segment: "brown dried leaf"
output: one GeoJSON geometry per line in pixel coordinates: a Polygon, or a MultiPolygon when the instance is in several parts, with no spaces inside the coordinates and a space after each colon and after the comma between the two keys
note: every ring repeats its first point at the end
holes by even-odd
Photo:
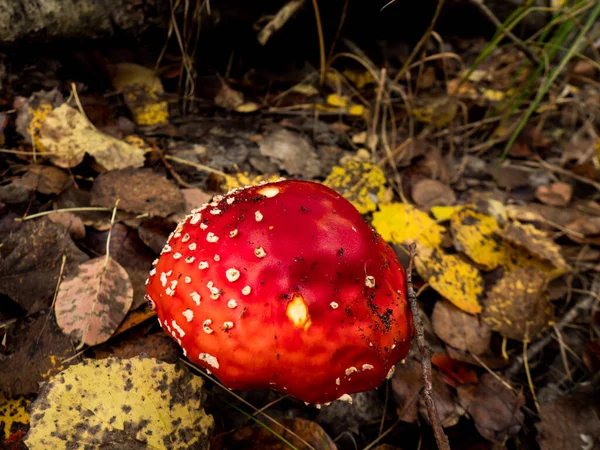
{"type": "Polygon", "coordinates": [[[165,333],[160,332],[148,335],[143,334],[124,340],[120,340],[112,345],[108,346],[103,346],[94,352],[94,359],[105,359],[111,357],[115,357],[123,359],[129,359],[143,354],[156,359],[172,364],[176,363],[180,354],[180,349],[176,342],[165,333]]]}
{"type": "Polygon", "coordinates": [[[549,403],[541,405],[540,421],[536,426],[538,432],[537,440],[542,450],[552,450],[556,449],[567,450],[596,449],[600,440],[600,391],[596,390],[592,392],[581,392],[561,397],[549,403]]]}
{"type": "Polygon", "coordinates": [[[541,186],[537,188],[535,195],[542,203],[553,206],[563,207],[568,205],[571,200],[573,192],[573,189],[571,185],[567,183],[558,182],[547,186],[541,186]]]}
{"type": "Polygon", "coordinates": [[[116,200],[119,199],[119,209],[138,214],[146,214],[163,217],[183,211],[185,206],[184,197],[175,184],[150,169],[127,169],[104,172],[95,179],[91,192],[91,204],[110,208],[114,207],[116,200]]]}
{"type": "Polygon", "coordinates": [[[524,417],[521,407],[526,403],[523,394],[510,389],[494,375],[487,373],[480,378],[479,384],[472,386],[458,386],[459,402],[472,418],[479,433],[485,438],[493,442],[502,443],[508,438],[517,434],[521,428],[524,417]]]}
{"type": "Polygon", "coordinates": [[[549,262],[558,268],[568,267],[561,253],[560,246],[550,239],[546,234],[529,224],[522,224],[518,222],[511,222],[502,230],[498,232],[504,239],[512,243],[525,248],[533,255],[541,259],[549,262]]]}
{"type": "MultiPolygon", "coordinates": [[[[236,431],[232,434],[226,434],[214,437],[211,443],[211,448],[217,449],[238,448],[248,450],[287,450],[291,447],[272,432],[273,431],[289,442],[298,449],[307,448],[303,442],[278,425],[269,423],[270,431],[261,426],[256,425],[243,428],[236,431]]],[[[299,436],[316,450],[336,450],[337,446],[334,442],[320,426],[314,422],[300,418],[294,419],[280,419],[279,423],[299,436]]]]}
{"type": "Polygon", "coordinates": [[[54,194],[57,195],[65,188],[69,179],[69,175],[59,168],[50,166],[43,166],[33,164],[27,167],[27,171],[23,177],[23,182],[32,190],[34,190],[46,195],[54,194]]]}
{"type": "Polygon", "coordinates": [[[462,311],[450,303],[444,300],[439,300],[435,306],[431,318],[434,331],[438,337],[446,343],[459,350],[479,355],[486,353],[489,349],[491,335],[491,331],[488,325],[481,321],[479,317],[468,314],[462,311]]]}
{"type": "Polygon", "coordinates": [[[424,179],[415,183],[412,187],[411,195],[415,203],[423,208],[428,210],[433,206],[449,206],[456,203],[456,197],[451,187],[439,181],[430,179],[424,179]]]}
{"type": "Polygon", "coordinates": [[[0,292],[9,297],[27,311],[37,302],[41,305],[49,305],[57,285],[63,256],[66,255],[64,274],[70,274],[77,265],[87,260],[87,256],[76,247],[69,235],[62,225],[53,223],[50,219],[45,217],[22,223],[19,229],[9,235],[0,246],[0,292]]]}
{"type": "Polygon", "coordinates": [[[76,240],[80,240],[84,238],[86,233],[84,224],[80,217],[70,212],[57,212],[49,215],[48,217],[52,222],[60,224],[68,231],[72,239],[76,240]]]}
{"type": "Polygon", "coordinates": [[[80,265],[74,277],[63,281],[60,285],[55,305],[55,311],[58,324],[64,333],[70,335],[73,340],[89,345],[96,345],[106,341],[110,338],[129,310],[133,299],[133,288],[127,272],[112,258],[98,257],[80,265]]]}
{"type": "Polygon", "coordinates": [[[227,109],[235,110],[244,103],[244,97],[242,93],[230,87],[225,81],[226,80],[221,80],[221,86],[219,90],[214,99],[216,105],[221,107],[227,109]]]}
{"type": "Polygon", "coordinates": [[[78,357],[72,358],[76,353],[69,338],[62,333],[57,325],[53,314],[45,312],[40,312],[26,318],[12,327],[7,328],[6,341],[6,357],[0,365],[0,391],[11,397],[22,395],[26,396],[38,392],[40,383],[71,365],[80,361],[78,357]]]}
{"type": "Polygon", "coordinates": [[[162,250],[167,239],[170,234],[176,227],[177,223],[171,220],[158,217],[154,217],[143,221],[138,230],[140,239],[144,242],[144,244],[154,251],[155,254],[159,254],[162,250]]]}
{"type": "MultiPolygon", "coordinates": [[[[410,423],[416,422],[419,414],[425,421],[429,421],[425,403],[420,394],[422,387],[422,371],[420,362],[413,357],[409,357],[402,363],[397,364],[391,385],[400,420],[410,423]]],[[[456,424],[462,414],[459,408],[457,408],[453,391],[443,380],[442,376],[437,370],[432,369],[433,392],[432,396],[436,404],[439,416],[443,426],[448,427],[456,424]]]]}
{"type": "Polygon", "coordinates": [[[549,324],[553,317],[553,309],[548,297],[547,288],[548,279],[541,271],[533,267],[526,267],[516,269],[503,277],[488,293],[485,303],[483,317],[493,330],[500,332],[504,337],[522,341],[531,339],[544,330],[549,324]]]}
{"type": "Polygon", "coordinates": [[[321,173],[321,163],[311,142],[302,135],[280,128],[271,133],[259,141],[258,143],[261,154],[269,157],[280,169],[284,170],[291,175],[301,175],[307,179],[313,178],[317,176],[321,173]]]}

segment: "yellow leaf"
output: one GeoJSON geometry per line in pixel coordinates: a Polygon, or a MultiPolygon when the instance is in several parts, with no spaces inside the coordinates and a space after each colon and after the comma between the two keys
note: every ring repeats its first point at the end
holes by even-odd
{"type": "Polygon", "coordinates": [[[340,108],[346,108],[348,105],[348,98],[345,96],[340,95],[336,94],[330,94],[327,98],[327,103],[328,105],[340,108]]]}
{"type": "Polygon", "coordinates": [[[375,80],[372,75],[371,72],[366,70],[361,72],[349,70],[348,69],[343,71],[343,75],[355,85],[357,89],[361,89],[366,86],[370,84],[374,84],[375,80]]]}
{"type": "Polygon", "coordinates": [[[451,228],[453,235],[455,249],[464,253],[472,260],[485,270],[492,270],[500,265],[504,259],[505,255],[504,241],[496,234],[500,229],[499,225],[493,217],[489,216],[470,208],[464,208],[452,216],[451,221],[451,228]]]}
{"type": "Polygon", "coordinates": [[[256,103],[252,102],[247,102],[235,108],[236,111],[240,113],[249,113],[257,111],[260,107],[261,106],[256,103]]]}
{"type": "Polygon", "coordinates": [[[160,79],[153,70],[133,63],[121,63],[113,66],[112,82],[114,87],[123,93],[127,104],[133,116],[135,123],[141,126],[152,126],[164,124],[169,120],[168,102],[160,100],[160,98],[164,92],[160,79]]]}
{"type": "Polygon", "coordinates": [[[49,153],[49,157],[54,164],[63,168],[72,168],[82,162],[86,153],[94,157],[97,163],[107,170],[113,170],[131,167],[140,167],[144,165],[145,158],[144,151],[111,136],[102,133],[88,123],[85,117],[75,109],[63,104],[51,112],[46,118],[40,130],[40,141],[45,150],[49,153]]]}
{"type": "Polygon", "coordinates": [[[441,249],[431,248],[418,244],[415,265],[420,275],[431,287],[461,310],[471,314],[479,314],[482,310],[480,300],[483,294],[483,281],[478,270],[464,261],[458,255],[445,255],[441,249]]]}
{"type": "Polygon", "coordinates": [[[377,165],[370,162],[357,159],[350,159],[341,166],[335,166],[324,182],[324,184],[337,191],[354,205],[362,215],[374,211],[379,203],[383,202],[385,195],[385,189],[384,185],[386,181],[385,176],[381,168],[377,165]]]}
{"type": "Polygon", "coordinates": [[[462,205],[459,205],[457,206],[433,206],[430,210],[435,219],[439,222],[443,222],[447,221],[457,212],[461,210],[466,206],[462,205]]]}
{"type": "Polygon", "coordinates": [[[357,105],[352,105],[348,110],[348,114],[355,116],[362,116],[366,113],[366,109],[363,105],[355,104],[357,105]]]}
{"type": "Polygon", "coordinates": [[[316,95],[319,93],[318,89],[316,88],[311,84],[297,84],[290,89],[290,91],[304,95],[308,97],[316,95]]]}
{"type": "Polygon", "coordinates": [[[191,448],[208,449],[209,434],[215,424],[212,418],[203,411],[203,382],[201,377],[194,376],[178,364],[173,365],[148,357],[136,357],[129,359],[110,358],[103,360],[86,360],[82,363],[72,366],[49,380],[32,405],[31,428],[25,439],[26,445],[33,450],[87,449],[94,442],[93,448],[114,448],[116,441],[119,448],[153,448],[186,449],[191,448]]]}
{"type": "Polygon", "coordinates": [[[231,175],[227,175],[225,179],[225,183],[223,184],[222,189],[229,191],[233,189],[249,186],[257,185],[262,182],[274,182],[280,180],[281,176],[277,174],[271,175],[266,174],[255,176],[251,176],[246,172],[231,175]]]}
{"type": "Polygon", "coordinates": [[[436,247],[440,245],[442,241],[442,235],[446,229],[437,223],[424,212],[419,210],[413,206],[407,204],[397,203],[390,204],[381,204],[378,211],[373,214],[373,218],[372,225],[384,240],[397,244],[415,241],[430,247],[436,247]]]}
{"type": "Polygon", "coordinates": [[[30,402],[25,397],[7,398],[4,394],[0,392],[0,443],[1,443],[15,432],[21,430],[25,431],[26,430],[30,420],[27,408],[30,402]]]}

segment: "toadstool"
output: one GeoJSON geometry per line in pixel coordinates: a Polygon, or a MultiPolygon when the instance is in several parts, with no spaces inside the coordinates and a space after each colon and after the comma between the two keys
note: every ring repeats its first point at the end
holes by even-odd
{"type": "Polygon", "coordinates": [[[171,234],[148,280],[146,299],[157,312],[160,325],[177,341],[190,361],[209,370],[226,386],[233,389],[274,388],[309,403],[320,404],[378,387],[400,359],[408,354],[412,333],[412,320],[405,293],[405,272],[392,250],[366,222],[355,208],[337,192],[317,182],[283,180],[232,191],[191,212],[171,234]]]}

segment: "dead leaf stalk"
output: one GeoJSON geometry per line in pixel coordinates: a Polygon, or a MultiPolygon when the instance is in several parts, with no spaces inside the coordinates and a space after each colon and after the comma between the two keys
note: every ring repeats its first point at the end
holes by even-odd
{"type": "Polygon", "coordinates": [[[435,402],[432,397],[433,387],[431,360],[432,350],[427,344],[425,339],[423,322],[419,314],[417,299],[413,286],[412,279],[412,272],[413,264],[416,254],[416,244],[412,243],[409,247],[410,251],[410,256],[409,263],[406,275],[407,283],[407,295],[413,319],[413,324],[421,357],[423,389],[422,394],[425,400],[428,416],[432,426],[437,445],[439,450],[450,450],[450,445],[447,437],[443,429],[437,410],[435,402]]]}

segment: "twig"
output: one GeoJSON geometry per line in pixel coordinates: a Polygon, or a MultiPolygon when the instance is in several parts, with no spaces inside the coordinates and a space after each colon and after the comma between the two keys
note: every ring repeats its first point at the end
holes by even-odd
{"type": "Polygon", "coordinates": [[[412,272],[413,262],[416,255],[416,245],[414,242],[409,245],[410,252],[410,256],[408,268],[406,275],[407,281],[407,295],[410,306],[413,319],[413,323],[416,334],[417,342],[421,356],[423,389],[422,394],[425,400],[429,419],[431,423],[436,441],[439,450],[450,450],[450,445],[447,437],[444,432],[432,394],[433,387],[431,361],[432,350],[427,344],[425,340],[423,323],[420,317],[418,308],[417,299],[413,286],[412,279],[412,272]]]}
{"type": "Polygon", "coordinates": [[[281,29],[288,21],[304,4],[306,0],[291,0],[282,7],[271,19],[260,32],[257,38],[260,44],[264,46],[269,40],[273,33],[281,29]]]}
{"type": "Polygon", "coordinates": [[[169,172],[177,182],[179,185],[185,188],[191,188],[192,186],[188,183],[184,181],[181,177],[175,170],[172,165],[168,162],[163,152],[159,151],[160,158],[162,162],[169,172]]]}
{"type": "Polygon", "coordinates": [[[482,1],[476,0],[469,0],[470,3],[481,11],[486,18],[503,34],[511,40],[523,53],[531,62],[535,66],[539,66],[540,62],[535,55],[529,48],[526,43],[513,34],[512,31],[504,26],[496,16],[482,1]]]}
{"type": "MultiPolygon", "coordinates": [[[[597,300],[597,296],[600,289],[600,278],[596,278],[593,283],[590,294],[580,299],[563,317],[555,326],[553,330],[560,330],[565,326],[571,323],[584,311],[589,310],[597,300]]],[[[526,354],[528,359],[531,359],[539,353],[552,341],[553,337],[552,332],[550,332],[529,347],[526,354]]],[[[524,363],[524,356],[518,356],[510,367],[504,373],[506,377],[513,377],[519,373],[524,363]]]]}
{"type": "Polygon", "coordinates": [[[312,0],[313,7],[314,11],[318,35],[319,48],[320,58],[320,86],[324,85],[327,67],[327,64],[325,50],[324,37],[321,19],[318,2],[317,0],[312,0]]]}

